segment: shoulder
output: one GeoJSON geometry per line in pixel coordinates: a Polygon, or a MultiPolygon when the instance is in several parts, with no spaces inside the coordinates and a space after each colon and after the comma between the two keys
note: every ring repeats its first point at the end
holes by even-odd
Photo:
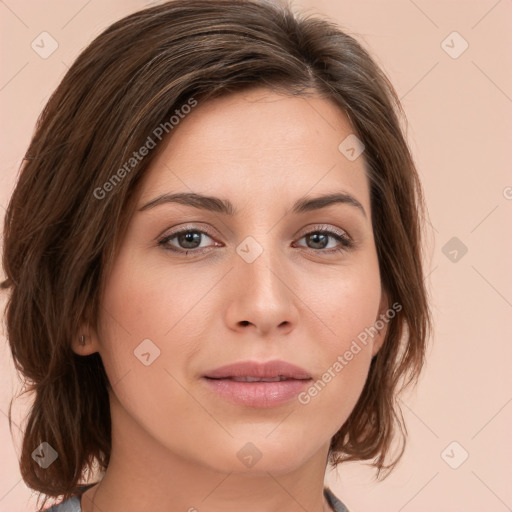
{"type": "Polygon", "coordinates": [[[328,487],[324,487],[324,495],[328,502],[335,512],[350,512],[346,506],[340,501],[328,487]]]}
{"type": "Polygon", "coordinates": [[[79,499],[76,495],[58,504],[53,506],[48,509],[45,509],[45,512],[81,512],[81,508],[79,499]]]}

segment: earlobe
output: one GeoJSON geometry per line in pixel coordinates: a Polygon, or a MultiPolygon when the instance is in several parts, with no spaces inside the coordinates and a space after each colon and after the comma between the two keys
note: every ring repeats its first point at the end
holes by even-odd
{"type": "Polygon", "coordinates": [[[79,355],[85,356],[97,352],[99,348],[96,335],[92,333],[89,329],[82,328],[79,333],[74,339],[72,344],[72,348],[75,353],[79,355]]]}
{"type": "Polygon", "coordinates": [[[382,346],[386,337],[388,326],[389,320],[387,312],[389,308],[389,302],[387,293],[383,288],[381,297],[381,301],[379,307],[379,312],[374,325],[378,332],[373,340],[372,353],[372,357],[378,353],[382,346]]]}
{"type": "Polygon", "coordinates": [[[380,330],[376,336],[374,337],[372,349],[372,357],[376,355],[378,353],[382,346],[386,337],[387,327],[385,327],[381,329],[380,330]]]}

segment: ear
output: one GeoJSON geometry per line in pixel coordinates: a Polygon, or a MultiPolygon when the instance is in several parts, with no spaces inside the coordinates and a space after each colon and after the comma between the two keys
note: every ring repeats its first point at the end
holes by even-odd
{"type": "Polygon", "coordinates": [[[72,341],[72,350],[78,355],[85,356],[90,355],[96,352],[99,352],[99,339],[96,331],[89,322],[82,321],[80,325],[79,331],[72,341]]]}
{"type": "Polygon", "coordinates": [[[378,314],[375,320],[375,328],[379,331],[373,339],[372,353],[372,357],[376,355],[381,348],[383,344],[387,334],[388,326],[390,319],[386,313],[389,309],[389,303],[388,294],[386,290],[382,286],[381,300],[380,302],[378,314]]]}

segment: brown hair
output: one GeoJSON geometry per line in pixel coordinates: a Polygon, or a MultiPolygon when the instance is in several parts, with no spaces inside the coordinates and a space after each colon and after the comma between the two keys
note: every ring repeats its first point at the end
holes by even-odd
{"type": "Polygon", "coordinates": [[[385,464],[397,433],[406,442],[403,421],[397,402],[397,391],[416,380],[422,366],[431,322],[421,263],[421,224],[425,210],[419,178],[399,123],[403,112],[393,86],[362,46],[333,23],[317,17],[293,14],[290,6],[255,0],[175,0],[137,12],[111,25],[80,54],[46,105],[40,116],[5,217],[3,263],[7,278],[1,286],[10,289],[6,318],[8,339],[16,367],[24,377],[27,391],[36,392],[24,434],[20,464],[22,477],[28,486],[49,496],[71,496],[96,461],[102,470],[108,466],[111,446],[110,413],[107,389],[110,385],[98,352],[84,358],[73,353],[71,344],[79,335],[79,326],[84,320],[95,324],[100,306],[99,300],[118,244],[130,219],[140,180],[163,144],[128,169],[125,165],[159,125],[172,135],[169,118],[192,98],[200,103],[220,95],[262,85],[287,94],[315,94],[331,99],[345,112],[365,147],[364,155],[370,187],[373,228],[382,282],[390,301],[403,306],[390,321],[383,346],[372,361],[366,385],[350,417],[331,440],[330,461],[333,466],[344,460],[372,460],[379,473],[392,468],[403,452],[403,446],[392,462],[385,464]],[[58,459],[44,470],[30,455],[45,440],[58,452],[58,459]]]}

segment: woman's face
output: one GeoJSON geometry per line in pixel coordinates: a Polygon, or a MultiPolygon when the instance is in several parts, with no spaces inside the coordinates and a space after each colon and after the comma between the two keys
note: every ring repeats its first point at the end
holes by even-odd
{"type": "MultiPolygon", "coordinates": [[[[324,463],[330,441],[354,408],[366,379],[372,355],[378,350],[386,332],[358,341],[388,307],[381,289],[377,255],[372,229],[369,188],[362,154],[358,159],[352,129],[345,115],[333,103],[318,97],[288,97],[259,88],[199,104],[173,128],[171,140],[151,166],[143,182],[136,212],[121,244],[103,296],[98,332],[92,333],[93,345],[100,353],[113,388],[110,397],[114,430],[152,439],[153,445],[184,459],[218,471],[287,472],[320,453],[324,463]],[[278,360],[304,369],[280,382],[241,382],[233,380],[234,371],[217,380],[206,376],[224,376],[213,370],[239,362],[263,363],[278,360]],[[194,194],[216,198],[174,201],[161,199],[170,194],[194,194]],[[339,193],[354,200],[306,204],[319,197],[339,193]],[[218,208],[221,202],[230,204],[233,212],[218,208]]],[[[258,370],[245,368],[240,374],[250,376],[258,370]]],[[[285,369],[276,367],[269,374],[286,374],[285,369]]]]}

